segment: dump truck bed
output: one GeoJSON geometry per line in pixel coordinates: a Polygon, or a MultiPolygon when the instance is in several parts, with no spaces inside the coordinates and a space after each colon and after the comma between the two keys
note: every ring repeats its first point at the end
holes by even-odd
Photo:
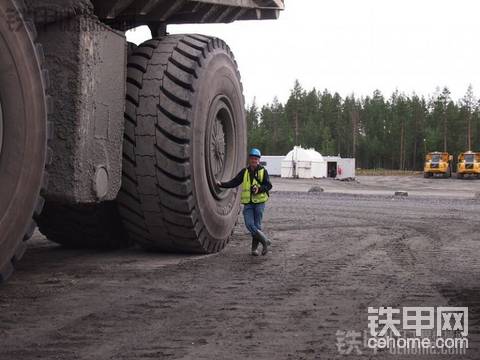
{"type": "Polygon", "coordinates": [[[284,0],[92,0],[96,15],[103,20],[113,25],[120,25],[132,28],[141,25],[155,23],[172,24],[195,23],[229,23],[238,20],[254,20],[277,19],[280,11],[284,8],[284,0]]]}

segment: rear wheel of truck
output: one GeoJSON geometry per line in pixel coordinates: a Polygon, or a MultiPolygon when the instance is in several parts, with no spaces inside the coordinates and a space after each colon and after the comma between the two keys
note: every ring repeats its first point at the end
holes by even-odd
{"type": "Polygon", "coordinates": [[[111,249],[125,248],[132,244],[128,236],[124,231],[117,207],[115,202],[106,202],[95,204],[84,204],[68,205],[51,202],[47,202],[42,213],[37,219],[40,232],[46,236],[49,240],[68,248],[111,249]]]}
{"type": "Polygon", "coordinates": [[[43,53],[41,47],[34,43],[36,36],[34,26],[23,18],[21,10],[22,2],[10,0],[0,0],[0,282],[5,281],[11,274],[15,264],[21,257],[25,249],[24,241],[30,237],[36,227],[32,217],[38,215],[44,205],[39,193],[45,185],[47,178],[44,173],[47,156],[47,145],[48,135],[46,91],[47,83],[46,72],[42,71],[43,53]]]}
{"type": "Polygon", "coordinates": [[[128,65],[123,174],[122,189],[118,198],[119,210],[131,238],[144,247],[165,251],[197,253],[211,253],[220,251],[228,242],[238,217],[240,192],[236,190],[222,190],[216,184],[217,180],[223,181],[233,178],[246,163],[246,128],[244,112],[244,101],[238,68],[231,51],[225,43],[219,39],[198,35],[174,35],[148,41],[137,48],[129,58],[128,65]]]}

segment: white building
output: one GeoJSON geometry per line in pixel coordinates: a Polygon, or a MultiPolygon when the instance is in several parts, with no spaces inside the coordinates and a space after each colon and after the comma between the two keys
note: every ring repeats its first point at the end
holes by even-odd
{"type": "Polygon", "coordinates": [[[342,179],[355,178],[355,170],[356,166],[355,159],[327,156],[323,156],[313,149],[304,149],[301,147],[297,146],[281,161],[281,176],[284,178],[326,178],[342,179]]]}
{"type": "Polygon", "coordinates": [[[267,170],[269,175],[272,176],[281,176],[281,172],[282,162],[285,158],[285,156],[262,156],[261,161],[261,165],[265,167],[267,170]]]}
{"type": "Polygon", "coordinates": [[[351,158],[342,158],[338,156],[332,157],[326,156],[324,158],[327,163],[327,177],[331,178],[340,179],[347,179],[352,178],[352,179],[356,177],[356,173],[355,171],[356,167],[356,163],[355,159],[351,158]]]}

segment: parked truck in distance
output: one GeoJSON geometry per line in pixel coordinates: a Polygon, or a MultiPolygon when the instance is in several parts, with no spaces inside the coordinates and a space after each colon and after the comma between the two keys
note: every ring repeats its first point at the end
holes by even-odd
{"type": "Polygon", "coordinates": [[[448,178],[452,176],[453,156],[446,152],[431,152],[426,155],[424,167],[424,178],[430,178],[440,174],[443,177],[448,178]]]}
{"type": "Polygon", "coordinates": [[[480,152],[475,152],[469,151],[460,154],[458,158],[457,171],[457,178],[462,179],[468,176],[472,176],[480,179],[480,152]]]}

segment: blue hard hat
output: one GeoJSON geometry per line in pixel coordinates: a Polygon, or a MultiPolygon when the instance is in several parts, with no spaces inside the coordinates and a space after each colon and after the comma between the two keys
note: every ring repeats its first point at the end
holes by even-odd
{"type": "Polygon", "coordinates": [[[259,149],[255,148],[254,148],[250,150],[249,156],[251,156],[261,158],[262,154],[261,156],[261,151],[259,149]]]}

